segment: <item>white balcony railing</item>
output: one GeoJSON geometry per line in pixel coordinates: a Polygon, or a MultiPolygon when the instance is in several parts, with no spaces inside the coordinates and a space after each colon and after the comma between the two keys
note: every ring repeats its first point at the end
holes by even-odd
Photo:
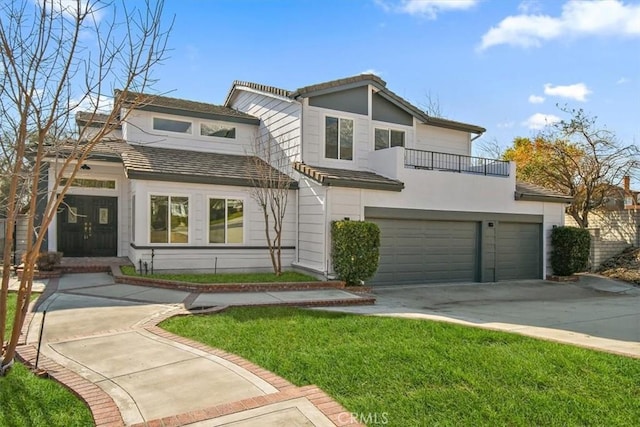
{"type": "Polygon", "coordinates": [[[404,148],[404,162],[405,168],[433,170],[494,176],[499,176],[508,177],[510,172],[510,165],[508,161],[468,156],[446,153],[419,150],[404,148]]]}

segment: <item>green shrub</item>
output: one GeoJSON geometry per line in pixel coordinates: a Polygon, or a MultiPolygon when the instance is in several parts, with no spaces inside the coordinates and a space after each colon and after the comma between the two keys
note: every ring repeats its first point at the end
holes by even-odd
{"type": "Polygon", "coordinates": [[[551,264],[554,274],[561,276],[568,276],[587,269],[590,247],[590,242],[591,238],[588,230],[574,227],[557,227],[552,230],[551,240],[553,249],[551,256],[551,264]]]}
{"type": "Polygon", "coordinates": [[[339,278],[349,285],[356,285],[372,277],[378,268],[380,239],[380,231],[377,225],[371,222],[342,220],[332,222],[332,257],[333,267],[339,278]]]}

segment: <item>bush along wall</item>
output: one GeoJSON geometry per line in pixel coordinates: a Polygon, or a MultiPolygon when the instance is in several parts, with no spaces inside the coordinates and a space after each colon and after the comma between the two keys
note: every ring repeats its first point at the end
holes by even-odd
{"type": "Polygon", "coordinates": [[[376,224],[364,221],[356,221],[342,220],[332,222],[331,226],[332,234],[332,259],[333,267],[339,278],[349,285],[359,285],[373,276],[377,270],[379,261],[380,231],[376,224]]]}
{"type": "Polygon", "coordinates": [[[560,276],[569,276],[587,269],[590,249],[590,243],[591,237],[588,230],[574,227],[557,227],[552,230],[551,239],[552,245],[551,264],[554,274],[560,276]]]}

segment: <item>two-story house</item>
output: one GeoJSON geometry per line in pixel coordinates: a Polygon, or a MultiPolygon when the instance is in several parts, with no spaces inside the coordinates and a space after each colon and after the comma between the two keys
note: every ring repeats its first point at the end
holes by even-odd
{"type": "Polygon", "coordinates": [[[366,74],[305,87],[293,91],[247,82],[234,81],[223,106],[157,96],[129,113],[111,140],[101,143],[65,199],[65,206],[49,230],[49,250],[62,250],[66,256],[128,256],[133,262],[154,260],[155,270],[197,269],[221,271],[267,269],[271,266],[264,238],[264,225],[259,206],[250,195],[255,182],[250,161],[256,141],[273,144],[288,162],[275,166],[292,180],[283,238],[283,264],[321,275],[332,275],[330,222],[339,219],[375,221],[381,228],[381,265],[372,283],[387,284],[444,281],[489,281],[545,277],[550,228],[563,224],[565,197],[516,182],[514,163],[471,157],[472,141],[485,131],[482,127],[430,116],[389,90],[378,76],[366,74]]]}

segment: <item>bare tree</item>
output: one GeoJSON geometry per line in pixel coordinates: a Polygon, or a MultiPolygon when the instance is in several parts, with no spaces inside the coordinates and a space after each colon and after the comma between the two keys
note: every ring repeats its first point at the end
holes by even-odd
{"type": "Polygon", "coordinates": [[[420,108],[422,108],[429,116],[437,118],[444,118],[444,112],[441,106],[440,97],[436,94],[432,94],[432,92],[428,91],[425,96],[426,99],[425,102],[420,104],[420,108]]]}
{"type": "Polygon", "coordinates": [[[35,266],[46,232],[74,178],[97,144],[113,131],[119,120],[125,119],[132,106],[146,101],[139,96],[132,98],[128,91],[142,93],[154,83],[151,73],[153,67],[164,59],[167,39],[171,25],[164,26],[162,20],[163,1],[154,2],[147,0],[142,8],[131,8],[125,1],[79,0],[13,0],[0,5],[0,131],[4,152],[9,154],[7,168],[9,172],[6,213],[7,236],[4,249],[2,282],[0,292],[0,342],[3,346],[0,364],[0,375],[4,375],[13,362],[20,332],[27,312],[35,266]],[[12,232],[22,199],[27,201],[25,208],[28,224],[24,269],[19,288],[13,327],[6,343],[4,333],[7,322],[7,296],[11,262],[12,232]],[[39,194],[40,182],[49,172],[45,166],[51,161],[53,179],[46,194],[39,194]],[[87,125],[76,130],[73,125],[73,115],[80,109],[88,112],[87,125]],[[107,111],[105,120],[94,120],[101,111],[107,111]],[[97,130],[87,127],[98,122],[102,125],[97,130]],[[19,196],[24,189],[28,194],[27,199],[19,196]]]}
{"type": "Polygon", "coordinates": [[[282,272],[281,250],[283,228],[289,193],[293,180],[281,171],[289,171],[291,167],[290,160],[277,142],[267,136],[262,138],[258,138],[254,141],[248,167],[250,168],[252,177],[251,197],[257,202],[261,209],[263,215],[265,227],[265,235],[274,272],[278,277],[282,272]]]}

